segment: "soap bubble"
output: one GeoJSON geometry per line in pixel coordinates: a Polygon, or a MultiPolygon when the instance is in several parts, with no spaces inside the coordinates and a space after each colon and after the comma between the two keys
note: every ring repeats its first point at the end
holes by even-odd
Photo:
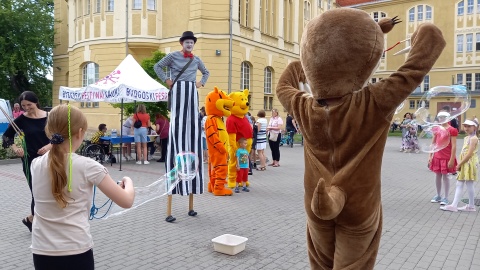
{"type": "Polygon", "coordinates": [[[403,101],[396,109],[394,114],[398,114],[401,110],[402,111],[403,108],[405,104],[405,101],[403,101]]]}
{"type": "Polygon", "coordinates": [[[174,188],[181,182],[187,185],[191,185],[191,181],[196,177],[198,171],[199,161],[198,156],[192,152],[180,152],[175,159],[175,167],[150,185],[143,187],[135,187],[135,195],[134,202],[131,208],[125,209],[117,205],[113,202],[109,200],[101,207],[97,209],[93,204],[92,206],[90,219],[106,219],[113,216],[117,216],[123,214],[144,204],[158,198],[171,193],[174,188]],[[107,209],[103,209],[103,214],[98,214],[98,213],[104,205],[107,209]]]}
{"type": "Polygon", "coordinates": [[[429,125],[427,126],[423,126],[422,132],[417,136],[419,144],[420,150],[427,153],[434,153],[439,151],[447,147],[450,142],[450,134],[447,129],[440,125],[429,125]]]}
{"type": "Polygon", "coordinates": [[[465,86],[459,85],[453,85],[451,86],[437,86],[424,93],[419,103],[419,107],[414,114],[414,116],[417,122],[422,125],[439,124],[447,123],[448,122],[467,111],[470,106],[471,97],[465,86]],[[439,109],[430,111],[428,107],[432,106],[435,101],[440,101],[445,98],[449,98],[450,108],[450,116],[442,118],[437,118],[437,111],[443,110],[443,108],[436,108],[439,109]]]}

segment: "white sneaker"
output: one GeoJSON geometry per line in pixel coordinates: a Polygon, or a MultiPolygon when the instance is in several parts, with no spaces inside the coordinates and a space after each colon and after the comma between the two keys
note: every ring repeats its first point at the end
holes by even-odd
{"type": "Polygon", "coordinates": [[[144,161],[143,165],[144,164],[147,165],[151,163],[148,161],[144,161]]]}
{"type": "Polygon", "coordinates": [[[136,164],[141,165],[142,163],[142,161],[137,161],[136,164]]]}

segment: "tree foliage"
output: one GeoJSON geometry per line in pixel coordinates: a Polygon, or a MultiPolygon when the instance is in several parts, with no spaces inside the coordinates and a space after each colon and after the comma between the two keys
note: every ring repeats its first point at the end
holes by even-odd
{"type": "MultiPolygon", "coordinates": [[[[148,75],[160,83],[166,86],[163,82],[160,81],[153,68],[156,63],[166,56],[165,53],[158,51],[153,51],[151,58],[146,58],[142,60],[141,65],[148,75]]],[[[160,113],[168,118],[167,102],[145,102],[146,109],[149,114],[151,119],[155,119],[155,114],[160,113]]],[[[133,115],[135,111],[136,106],[140,103],[138,101],[136,104],[130,103],[124,103],[124,115],[126,116],[133,115]]],[[[112,106],[116,108],[120,108],[122,104],[112,104],[112,106]]]]}
{"type": "Polygon", "coordinates": [[[51,68],[54,43],[54,21],[53,10],[54,12],[53,0],[0,0],[0,46],[0,97],[8,100],[13,101],[24,91],[33,91],[38,95],[42,105],[51,105],[51,96],[52,82],[44,78],[51,68]]]}

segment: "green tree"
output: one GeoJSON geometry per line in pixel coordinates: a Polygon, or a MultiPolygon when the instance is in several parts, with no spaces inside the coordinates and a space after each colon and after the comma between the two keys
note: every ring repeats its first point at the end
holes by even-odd
{"type": "Polygon", "coordinates": [[[54,43],[54,21],[53,10],[54,12],[53,0],[0,0],[0,49],[0,97],[8,100],[13,101],[24,91],[32,91],[38,94],[43,106],[47,105],[51,105],[51,93],[52,83],[45,79],[52,64],[52,58],[54,43]]]}
{"type": "MultiPolygon", "coordinates": [[[[156,63],[166,56],[165,53],[158,51],[153,51],[151,58],[146,58],[142,60],[141,65],[148,75],[160,83],[165,86],[167,85],[160,81],[153,68],[156,63]]],[[[155,114],[159,112],[160,113],[168,118],[167,102],[142,102],[146,107],[147,113],[149,113],[153,123],[155,118],[155,114]]],[[[135,110],[135,104],[133,103],[124,103],[124,116],[134,115],[135,110]]],[[[120,108],[122,104],[112,104],[112,106],[116,108],[120,108]]],[[[135,103],[139,105],[140,102],[135,103]]]]}

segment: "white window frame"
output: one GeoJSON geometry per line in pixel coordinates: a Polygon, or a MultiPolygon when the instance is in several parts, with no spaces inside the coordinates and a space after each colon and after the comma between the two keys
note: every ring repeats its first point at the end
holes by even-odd
{"type": "Polygon", "coordinates": [[[464,36],[463,34],[459,34],[458,36],[457,34],[457,53],[462,53],[463,51],[464,36]]]}
{"type": "Polygon", "coordinates": [[[264,70],[264,93],[267,94],[272,94],[272,70],[270,67],[266,67],[264,70]]]}
{"type": "Polygon", "coordinates": [[[423,92],[425,92],[429,91],[430,87],[430,79],[429,75],[427,75],[424,77],[423,84],[423,92]]]}
{"type": "Polygon", "coordinates": [[[147,0],[147,10],[154,11],[158,10],[157,9],[157,0],[147,0]]]}
{"type": "Polygon", "coordinates": [[[423,21],[424,14],[423,5],[418,5],[417,8],[417,20],[419,21],[423,21]]]}
{"type": "Polygon", "coordinates": [[[465,76],[465,84],[467,88],[468,91],[471,91],[472,89],[472,73],[466,73],[465,76]]]}
{"type": "Polygon", "coordinates": [[[115,11],[114,10],[114,0],[107,0],[106,11],[111,12],[115,11]]]}
{"type": "Polygon", "coordinates": [[[415,20],[415,7],[414,7],[410,9],[409,12],[409,22],[414,22],[415,20]]]}
{"type": "Polygon", "coordinates": [[[467,14],[473,14],[474,12],[474,0],[467,0],[467,14]]]}
{"type": "Polygon", "coordinates": [[[431,20],[432,18],[432,7],[427,5],[426,4],[425,19],[426,20],[431,20]]]}
{"type": "Polygon", "coordinates": [[[141,0],[132,0],[132,10],[141,10],[142,8],[143,1],[141,0]]]}
{"type": "Polygon", "coordinates": [[[304,3],[304,19],[305,21],[309,21],[311,18],[311,5],[309,0],[305,0],[304,3]]]}
{"type": "Polygon", "coordinates": [[[464,15],[464,1],[462,0],[462,1],[458,3],[457,8],[457,15],[461,16],[464,15]]]}
{"type": "Polygon", "coordinates": [[[242,91],[245,89],[247,89],[251,91],[250,86],[251,79],[250,66],[248,62],[244,61],[241,65],[241,75],[240,90],[242,91]]]}
{"type": "MultiPolygon", "coordinates": [[[[98,81],[99,79],[99,66],[97,63],[93,62],[88,62],[90,63],[85,64],[83,68],[82,69],[82,87],[85,87],[98,81]]],[[[97,108],[99,107],[99,102],[81,102],[81,107],[84,108],[88,108],[92,107],[97,108]]]]}
{"type": "Polygon", "coordinates": [[[480,91],[480,73],[475,73],[475,88],[471,90],[474,91],[480,91]]]}
{"type": "Polygon", "coordinates": [[[95,13],[100,13],[101,11],[101,4],[102,0],[96,0],[96,8],[95,13]]]}
{"type": "Polygon", "coordinates": [[[467,34],[466,35],[466,52],[472,52],[473,50],[473,34],[471,33],[467,34]]]}

